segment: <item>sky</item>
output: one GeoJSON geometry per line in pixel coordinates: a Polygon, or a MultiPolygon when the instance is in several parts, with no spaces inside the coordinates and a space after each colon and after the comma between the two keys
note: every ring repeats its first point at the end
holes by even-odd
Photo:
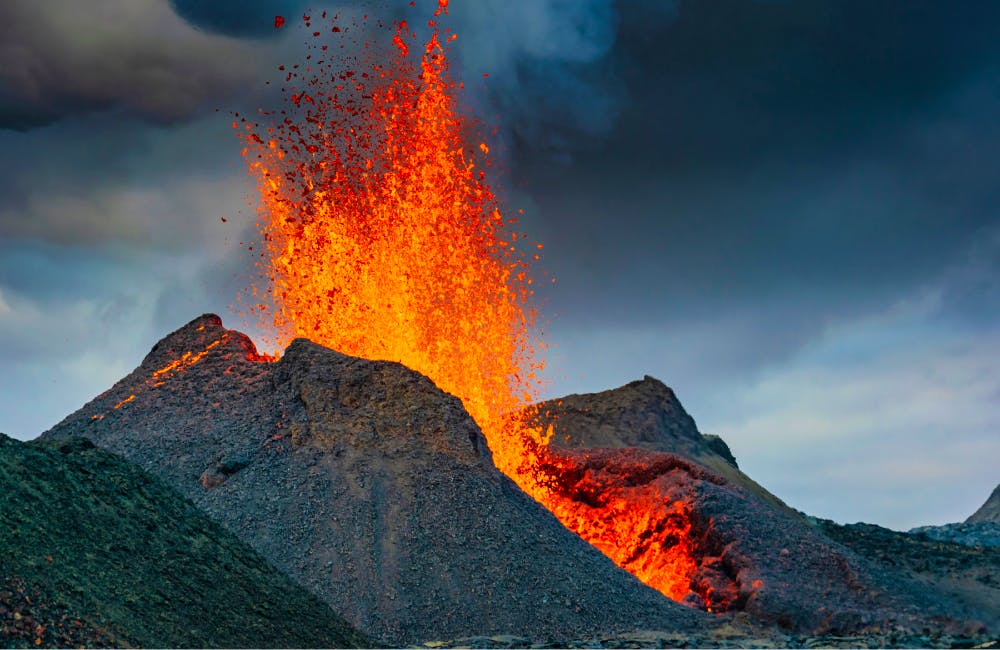
{"type": "MultiPolygon", "coordinates": [[[[672,386],[703,432],[722,435],[745,472],[795,508],[842,522],[867,521],[898,529],[964,520],[1000,481],[1000,25],[1000,3],[866,0],[453,0],[445,23],[460,35],[450,55],[475,117],[498,128],[502,194],[508,210],[524,209],[523,230],[545,245],[544,270],[558,280],[543,298],[550,348],[547,396],[605,390],[649,374],[672,386]]],[[[256,202],[230,124],[232,111],[252,112],[275,101],[264,85],[278,66],[304,56],[297,20],[275,31],[274,16],[326,10],[422,24],[436,4],[427,0],[350,3],[290,0],[87,0],[5,0],[0,15],[0,432],[30,440],[131,371],[162,336],[204,312],[220,313],[227,327],[245,329],[232,305],[246,281],[256,202]]]]}

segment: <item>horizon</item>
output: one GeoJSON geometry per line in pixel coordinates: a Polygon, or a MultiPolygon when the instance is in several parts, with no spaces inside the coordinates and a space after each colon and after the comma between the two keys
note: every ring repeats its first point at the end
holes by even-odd
{"type": "MultiPolygon", "coordinates": [[[[1000,351],[1000,200],[993,172],[1000,167],[1000,52],[990,28],[1000,23],[1000,5],[872,2],[726,2],[721,12],[696,3],[592,0],[570,6],[542,0],[505,12],[505,2],[453,2],[447,20],[459,36],[452,50],[471,111],[499,131],[501,171],[494,180],[509,214],[524,208],[520,229],[545,246],[541,268],[558,280],[541,298],[550,366],[542,399],[608,390],[651,374],[671,387],[703,433],[721,435],[746,474],[797,510],[844,523],[865,521],[897,529],[965,520],[998,484],[1000,371],[992,361],[1000,351]]],[[[209,8],[184,0],[103,1],[86,16],[73,13],[73,3],[15,0],[0,7],[0,31],[19,46],[0,52],[0,159],[8,170],[0,185],[0,431],[24,441],[42,433],[134,369],[157,340],[202,313],[211,312],[266,347],[266,333],[237,315],[236,295],[248,285],[253,262],[239,243],[254,237],[255,207],[228,113],[251,112],[273,100],[264,85],[278,66],[302,55],[296,21],[275,32],[273,17],[338,6],[330,2],[219,3],[209,8]]],[[[430,5],[390,2],[365,4],[380,19],[426,22],[430,5]]]]}

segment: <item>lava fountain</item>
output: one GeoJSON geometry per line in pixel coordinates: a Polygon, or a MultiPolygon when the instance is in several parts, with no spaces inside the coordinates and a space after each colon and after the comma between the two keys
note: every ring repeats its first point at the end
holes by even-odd
{"type": "Polygon", "coordinates": [[[351,27],[338,24],[337,16],[302,16],[311,37],[305,62],[280,69],[284,106],[251,120],[238,116],[234,124],[244,140],[243,154],[261,192],[260,263],[266,286],[253,288],[253,309],[274,324],[284,343],[301,336],[344,353],[371,359],[397,361],[430,377],[440,388],[460,398],[485,435],[498,468],[559,517],[563,523],[652,586],[678,601],[690,593],[695,572],[685,505],[653,494],[640,498],[611,495],[599,502],[584,502],[562,489],[561,475],[574,470],[573,462],[549,449],[544,431],[526,424],[522,415],[538,395],[544,343],[534,334],[537,316],[531,304],[534,282],[530,268],[541,248],[516,231],[516,218],[506,218],[488,182],[491,152],[472,121],[461,113],[457,98],[462,87],[450,78],[446,46],[458,36],[438,25],[448,1],[439,0],[428,41],[411,56],[417,37],[404,21],[397,24],[389,53],[365,43],[353,69],[344,70],[322,38],[333,32],[343,39],[351,27]]]}

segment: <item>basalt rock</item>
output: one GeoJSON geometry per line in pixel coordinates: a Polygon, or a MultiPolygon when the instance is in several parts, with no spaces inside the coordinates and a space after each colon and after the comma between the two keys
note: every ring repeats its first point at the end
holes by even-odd
{"type": "Polygon", "coordinates": [[[351,358],[301,339],[293,342],[279,362],[263,361],[245,335],[222,328],[220,318],[206,314],[159,342],[135,371],[42,436],[49,439],[80,435],[137,463],[163,479],[362,630],[384,643],[395,645],[430,639],[505,634],[558,640],[641,628],[703,630],[709,615],[676,604],[639,582],[569,531],[495,468],[483,435],[457,399],[440,391],[429,379],[398,364],[351,358]]]}

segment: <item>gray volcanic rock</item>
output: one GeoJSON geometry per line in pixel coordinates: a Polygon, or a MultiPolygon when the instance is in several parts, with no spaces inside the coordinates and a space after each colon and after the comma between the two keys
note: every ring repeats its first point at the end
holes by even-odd
{"type": "Polygon", "coordinates": [[[702,434],[709,449],[714,452],[725,460],[735,468],[738,469],[738,464],[728,445],[720,436],[712,434],[702,434]]]}
{"type": "MultiPolygon", "coordinates": [[[[555,458],[558,463],[569,459],[577,469],[562,479],[559,489],[566,496],[574,495],[584,502],[640,498],[655,494],[660,501],[685,503],[691,514],[691,537],[698,566],[692,580],[692,605],[707,606],[712,611],[741,611],[750,614],[755,621],[801,634],[855,634],[861,632],[930,629],[962,633],[979,633],[1000,626],[994,610],[971,603],[958,604],[916,580],[875,563],[830,538],[802,517],[774,505],[709,470],[677,455],[636,448],[562,450],[555,458]]],[[[646,522],[648,528],[635,534],[639,540],[652,536],[664,523],[653,517],[646,522]]]]}
{"type": "Polygon", "coordinates": [[[534,405],[530,410],[534,422],[544,427],[552,426],[553,433],[549,446],[557,450],[600,448],[635,448],[670,453],[709,469],[726,480],[749,491],[777,508],[795,514],[780,499],[760,486],[738,469],[736,460],[725,441],[719,435],[701,435],[694,420],[684,409],[673,390],[657,379],[647,375],[641,380],[636,380],[618,388],[590,394],[573,394],[534,405]]]}
{"type": "Polygon", "coordinates": [[[909,575],[928,592],[969,612],[978,612],[985,621],[994,621],[989,631],[995,638],[998,633],[996,623],[1000,618],[1000,546],[958,544],[926,535],[894,531],[876,525],[860,523],[840,525],[828,520],[810,518],[811,522],[828,536],[854,550],[870,561],[890,571],[909,575]]]}
{"type": "Polygon", "coordinates": [[[970,546],[1000,547],[1000,484],[993,491],[985,503],[972,515],[964,522],[947,524],[936,526],[923,526],[910,529],[909,534],[921,535],[934,540],[970,546]]]}
{"type": "Polygon", "coordinates": [[[1000,524],[1000,484],[998,484],[984,504],[972,515],[966,521],[966,523],[987,522],[992,522],[1000,524]]]}
{"type": "Polygon", "coordinates": [[[914,528],[908,531],[910,534],[921,535],[931,539],[968,546],[1000,546],[1000,523],[989,521],[955,523],[936,526],[923,526],[914,528]]]}
{"type": "Polygon", "coordinates": [[[549,445],[560,448],[617,448],[634,447],[658,451],[669,451],[696,459],[713,452],[707,440],[699,433],[694,421],[680,403],[673,391],[659,380],[647,375],[641,380],[634,381],[616,389],[590,394],[573,394],[538,404],[538,421],[544,425],[552,424],[556,429],[549,445]]]}
{"type": "Polygon", "coordinates": [[[707,616],[669,601],[628,574],[568,530],[495,468],[482,434],[456,398],[441,392],[430,380],[396,363],[369,361],[346,356],[303,340],[295,340],[278,363],[263,362],[246,336],[223,328],[219,317],[206,314],[159,342],[135,371],[42,436],[55,439],[79,434],[136,462],[168,482],[281,569],[325,600],[357,627],[386,643],[396,645],[430,639],[506,633],[561,639],[644,628],[702,630],[707,616]]]}

